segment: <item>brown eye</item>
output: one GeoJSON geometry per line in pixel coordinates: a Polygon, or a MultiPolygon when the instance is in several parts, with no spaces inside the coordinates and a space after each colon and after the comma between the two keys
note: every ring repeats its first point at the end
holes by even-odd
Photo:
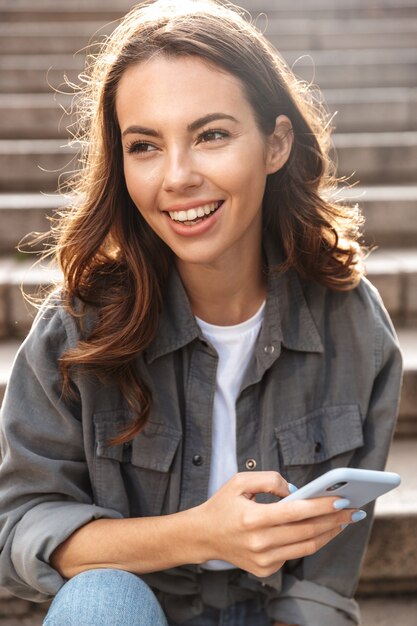
{"type": "Polygon", "coordinates": [[[129,153],[134,153],[138,154],[143,153],[147,153],[152,152],[156,150],[156,147],[151,144],[147,142],[141,141],[137,141],[139,142],[134,142],[127,147],[128,154],[129,153]]]}
{"type": "Polygon", "coordinates": [[[230,135],[225,131],[219,130],[209,130],[204,132],[199,136],[199,140],[201,143],[208,142],[212,142],[221,140],[226,138],[230,135]]]}

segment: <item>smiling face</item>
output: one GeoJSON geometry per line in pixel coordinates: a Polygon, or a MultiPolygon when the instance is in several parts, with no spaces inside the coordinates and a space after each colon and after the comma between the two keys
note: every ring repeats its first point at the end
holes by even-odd
{"type": "Polygon", "coordinates": [[[169,57],[159,56],[151,60],[132,66],[123,74],[117,90],[116,111],[122,135],[125,180],[129,194],[145,220],[156,233],[172,250],[180,263],[203,264],[235,263],[261,246],[262,220],[262,202],[267,175],[282,167],[288,157],[291,146],[289,119],[279,116],[276,133],[268,139],[259,129],[252,108],[238,79],[194,57],[169,57]]]}

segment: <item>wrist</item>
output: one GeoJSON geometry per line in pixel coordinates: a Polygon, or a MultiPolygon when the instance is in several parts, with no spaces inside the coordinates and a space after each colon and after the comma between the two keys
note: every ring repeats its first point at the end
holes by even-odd
{"type": "Polygon", "coordinates": [[[186,550],[189,557],[189,563],[200,564],[214,558],[214,549],[211,542],[210,525],[206,517],[206,510],[205,503],[182,512],[183,518],[182,522],[183,538],[183,545],[187,546],[186,550]]]}

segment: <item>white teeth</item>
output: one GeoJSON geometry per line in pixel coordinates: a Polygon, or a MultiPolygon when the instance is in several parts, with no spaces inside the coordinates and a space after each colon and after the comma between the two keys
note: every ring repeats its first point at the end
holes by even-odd
{"type": "Polygon", "coordinates": [[[221,201],[217,202],[214,202],[194,208],[188,210],[176,211],[170,211],[169,214],[171,218],[175,221],[184,222],[188,221],[192,221],[198,218],[201,218],[214,212],[221,205],[221,201]]]}

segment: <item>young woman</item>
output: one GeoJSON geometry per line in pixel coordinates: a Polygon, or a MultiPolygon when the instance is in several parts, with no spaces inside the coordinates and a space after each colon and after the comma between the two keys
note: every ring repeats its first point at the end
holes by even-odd
{"type": "Polygon", "coordinates": [[[75,184],[76,202],[58,222],[56,256],[63,272],[63,286],[47,300],[17,357],[2,409],[0,583],[21,597],[41,601],[57,594],[44,624],[123,625],[346,626],[360,622],[353,596],[370,529],[371,511],[353,511],[348,501],[333,497],[281,504],[278,499],[334,466],[384,468],[398,405],[401,363],[396,337],[377,293],[362,276],[357,211],[331,201],[332,173],[328,157],[329,127],[304,84],[298,82],[265,38],[237,11],[210,0],[140,5],[129,13],[90,66],[80,102],[81,168],[75,184]]]}

